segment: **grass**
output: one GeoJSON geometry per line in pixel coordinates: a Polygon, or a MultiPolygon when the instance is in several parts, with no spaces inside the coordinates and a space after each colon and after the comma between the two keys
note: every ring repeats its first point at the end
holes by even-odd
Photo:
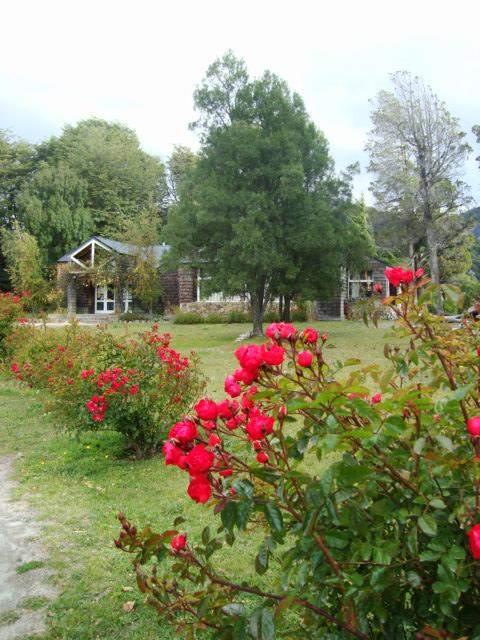
{"type": "Polygon", "coordinates": [[[30,571],[36,569],[44,567],[44,562],[40,561],[30,561],[18,566],[16,569],[16,573],[18,574],[22,574],[30,571]]]}
{"type": "MultiPolygon", "coordinates": [[[[149,523],[157,530],[167,529],[177,514],[187,518],[185,526],[193,540],[205,525],[216,522],[209,508],[193,503],[186,495],[186,481],[184,473],[172,467],[165,467],[160,458],[137,462],[122,457],[122,442],[115,433],[85,434],[79,441],[55,430],[49,416],[44,413],[40,392],[19,387],[12,382],[0,381],[0,454],[21,453],[16,467],[20,494],[26,495],[44,523],[44,539],[49,555],[47,566],[54,570],[61,595],[49,606],[48,631],[43,639],[88,640],[92,639],[119,640],[130,638],[141,640],[170,640],[177,635],[168,627],[157,623],[154,611],[143,605],[130,565],[130,557],[116,550],[111,542],[118,534],[117,511],[124,511],[133,522],[142,525],[149,523]],[[136,608],[130,613],[123,612],[122,603],[132,600],[136,602],[136,608]],[[134,586],[134,592],[123,589],[134,586]]],[[[209,393],[215,397],[222,397],[224,376],[234,368],[235,338],[249,329],[247,325],[172,325],[166,322],[161,328],[174,334],[173,346],[182,351],[196,350],[209,380],[209,393]]],[[[368,329],[360,323],[323,323],[317,325],[329,334],[329,344],[336,345],[328,352],[332,360],[359,357],[366,363],[382,362],[385,326],[378,330],[368,329]]],[[[257,536],[245,535],[241,542],[241,552],[228,550],[220,555],[217,564],[239,579],[251,573],[251,560],[256,552],[257,536]]],[[[111,330],[119,334],[135,332],[139,325],[112,325],[111,330]]]]}

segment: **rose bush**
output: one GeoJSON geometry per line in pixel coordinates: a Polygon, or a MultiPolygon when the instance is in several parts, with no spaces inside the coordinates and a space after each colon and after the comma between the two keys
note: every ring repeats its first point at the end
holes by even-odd
{"type": "Polygon", "coordinates": [[[0,356],[5,356],[7,347],[7,340],[12,332],[15,325],[18,321],[26,321],[21,317],[24,309],[25,302],[28,298],[28,292],[23,292],[19,294],[14,292],[0,292],[0,356]]]}
{"type": "Polygon", "coordinates": [[[42,330],[31,327],[19,329],[10,336],[11,360],[9,368],[13,376],[35,388],[49,391],[44,397],[46,406],[64,428],[80,433],[87,430],[107,429],[119,432],[124,436],[127,448],[140,457],[154,454],[162,443],[172,422],[178,419],[193,403],[203,389],[204,381],[198,370],[198,359],[194,353],[187,359],[170,347],[171,336],[159,333],[157,325],[140,335],[121,341],[107,331],[87,331],[73,325],[65,330],[42,330]]]}
{"type": "Polygon", "coordinates": [[[138,585],[150,603],[187,638],[205,636],[224,639],[321,638],[480,639],[480,325],[469,320],[456,330],[428,310],[432,297],[439,293],[420,272],[397,269],[386,274],[399,289],[397,297],[381,300],[379,291],[376,306],[389,306],[398,319],[398,329],[407,347],[385,347],[386,365],[361,367],[358,360],[329,363],[325,346],[329,340],[311,328],[301,331],[286,323],[272,324],[267,330],[268,343],[240,347],[235,353],[240,366],[224,381],[228,398],[220,402],[203,398],[191,413],[171,426],[164,448],[166,465],[175,465],[185,473],[187,494],[196,502],[211,505],[220,522],[215,532],[207,526],[196,540],[182,517],[161,533],[138,529],[120,514],[122,528],[115,546],[132,554],[138,585]],[[253,568],[259,576],[232,576],[215,561],[215,553],[224,546],[241,547],[244,532],[257,536],[259,545],[253,568]]]}

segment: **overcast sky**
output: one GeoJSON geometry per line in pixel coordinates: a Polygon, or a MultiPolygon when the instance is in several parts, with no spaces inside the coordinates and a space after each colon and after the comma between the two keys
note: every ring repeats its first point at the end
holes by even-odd
{"type": "Polygon", "coordinates": [[[252,75],[259,75],[266,67],[285,79],[304,98],[308,112],[327,137],[339,170],[358,159],[363,169],[355,191],[367,195],[369,181],[364,150],[369,124],[369,101],[380,89],[389,87],[389,74],[402,68],[422,76],[459,119],[475,150],[465,168],[465,178],[476,200],[480,203],[480,172],[474,158],[480,151],[471,132],[472,125],[480,123],[480,2],[473,0],[405,0],[398,2],[359,0],[262,0],[234,2],[227,0],[131,0],[127,2],[120,0],[3,0],[0,5],[0,127],[34,142],[60,132],[64,124],[92,116],[121,121],[137,131],[144,149],[165,159],[174,144],[196,145],[196,138],[187,128],[193,118],[192,93],[210,63],[229,48],[245,59],[252,75]]]}

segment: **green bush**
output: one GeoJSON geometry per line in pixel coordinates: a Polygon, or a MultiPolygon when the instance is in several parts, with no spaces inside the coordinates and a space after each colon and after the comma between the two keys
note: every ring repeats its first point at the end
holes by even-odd
{"type": "Polygon", "coordinates": [[[205,316],[203,320],[205,324],[224,324],[228,321],[225,315],[220,313],[210,313],[205,316]]]}
{"type": "Polygon", "coordinates": [[[251,314],[247,312],[244,312],[233,310],[228,313],[226,321],[231,324],[236,323],[244,323],[251,322],[251,314]]]}
{"type": "Polygon", "coordinates": [[[183,325],[200,324],[204,323],[204,319],[199,313],[195,312],[179,312],[174,316],[173,323],[176,324],[183,325]]]}

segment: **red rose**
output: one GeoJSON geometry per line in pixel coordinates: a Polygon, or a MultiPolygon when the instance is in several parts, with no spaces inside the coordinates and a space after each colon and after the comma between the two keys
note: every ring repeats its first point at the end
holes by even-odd
{"type": "Polygon", "coordinates": [[[256,373],[260,366],[264,363],[262,346],[253,344],[254,345],[242,346],[235,351],[235,354],[242,368],[249,372],[256,373]]]}
{"type": "Polygon", "coordinates": [[[199,503],[204,503],[208,501],[212,494],[212,490],[210,484],[208,480],[205,476],[200,475],[192,478],[189,484],[187,491],[188,495],[195,501],[199,503]]]}
{"type": "Polygon", "coordinates": [[[265,363],[272,366],[276,366],[281,365],[283,361],[285,356],[285,350],[280,346],[273,344],[267,345],[269,346],[263,345],[262,347],[263,359],[265,363]]]}
{"type": "Polygon", "coordinates": [[[376,293],[381,294],[383,290],[383,287],[381,283],[375,283],[373,286],[373,291],[376,293]]]}
{"type": "Polygon", "coordinates": [[[13,373],[18,373],[20,370],[18,363],[13,362],[10,368],[13,373]]]}
{"type": "Polygon", "coordinates": [[[164,443],[162,450],[164,455],[166,465],[174,465],[179,466],[183,453],[182,449],[172,443],[168,441],[164,443]]]}
{"type": "Polygon", "coordinates": [[[415,272],[415,278],[419,279],[420,278],[424,275],[425,272],[423,268],[418,268],[415,272]]]}
{"type": "Polygon", "coordinates": [[[271,323],[267,328],[265,333],[267,337],[273,340],[277,340],[280,336],[279,324],[277,323],[271,323]]]}
{"type": "Polygon", "coordinates": [[[233,376],[236,381],[244,383],[246,385],[250,385],[258,376],[258,371],[249,371],[246,369],[238,369],[234,371],[233,376]]]}
{"type": "Polygon", "coordinates": [[[480,560],[480,524],[476,524],[468,531],[468,535],[469,539],[471,553],[475,561],[476,560],[480,560]]]}
{"type": "Polygon", "coordinates": [[[221,444],[222,440],[221,439],[218,435],[214,434],[211,434],[209,437],[208,442],[209,446],[216,446],[220,444],[221,444]]]}
{"type": "Polygon", "coordinates": [[[213,465],[215,457],[213,453],[205,448],[205,446],[200,444],[193,447],[187,455],[185,459],[190,474],[194,476],[209,471],[213,465]]]}
{"type": "Polygon", "coordinates": [[[168,437],[170,439],[175,439],[184,444],[192,441],[197,435],[197,428],[195,424],[191,421],[187,420],[183,420],[173,425],[169,432],[168,437]]]}
{"type": "Polygon", "coordinates": [[[382,396],[380,392],[378,392],[371,397],[371,403],[374,404],[380,403],[382,400],[382,396]]]}
{"type": "Polygon", "coordinates": [[[130,396],[131,395],[135,395],[138,393],[139,389],[139,385],[132,385],[129,389],[130,396]]]}
{"type": "Polygon", "coordinates": [[[306,343],[313,344],[317,342],[319,335],[317,331],[313,328],[309,327],[307,327],[302,333],[303,338],[306,343]]]}
{"type": "Polygon", "coordinates": [[[263,464],[267,463],[269,459],[267,454],[265,452],[261,451],[256,455],[256,459],[259,463],[263,464]]]}
{"type": "Polygon", "coordinates": [[[477,356],[480,357],[480,346],[478,346],[476,350],[477,356]]]}
{"type": "Polygon", "coordinates": [[[238,409],[238,403],[233,403],[227,399],[217,404],[218,417],[226,419],[232,418],[238,409]]]}
{"type": "Polygon", "coordinates": [[[181,551],[185,549],[187,543],[187,539],[186,535],[180,534],[179,534],[172,538],[170,545],[171,544],[172,549],[176,552],[177,552],[181,551]]]}
{"type": "Polygon", "coordinates": [[[228,477],[232,475],[233,474],[233,470],[229,468],[230,469],[225,469],[219,472],[222,477],[228,477]]]}
{"type": "Polygon", "coordinates": [[[471,435],[475,437],[480,436],[480,416],[476,416],[468,419],[467,424],[467,428],[470,434],[471,435]]]}
{"type": "Polygon", "coordinates": [[[217,405],[214,401],[207,398],[203,398],[197,403],[194,408],[196,412],[200,419],[205,420],[216,420],[218,413],[217,405]]]}
{"type": "Polygon", "coordinates": [[[249,439],[253,441],[260,440],[272,432],[274,424],[274,419],[271,417],[262,414],[258,414],[251,417],[246,425],[246,429],[249,439]]]}
{"type": "Polygon", "coordinates": [[[292,325],[288,323],[282,323],[284,322],[280,323],[279,322],[278,328],[280,333],[280,337],[283,339],[287,339],[288,340],[294,337],[297,333],[297,332],[296,328],[292,325]]]}
{"type": "Polygon", "coordinates": [[[309,351],[303,351],[301,352],[300,352],[297,358],[297,364],[302,367],[310,367],[313,361],[313,354],[309,351]]]}
{"type": "Polygon", "coordinates": [[[233,375],[228,375],[225,380],[224,387],[225,392],[232,398],[238,397],[241,393],[241,389],[240,385],[236,381],[233,375]]]}
{"type": "Polygon", "coordinates": [[[405,270],[401,267],[388,267],[383,271],[388,280],[392,285],[397,287],[401,284],[409,284],[415,278],[413,270],[405,270]]]}
{"type": "Polygon", "coordinates": [[[206,430],[211,431],[216,429],[217,425],[215,421],[202,421],[202,425],[206,430]]]}

